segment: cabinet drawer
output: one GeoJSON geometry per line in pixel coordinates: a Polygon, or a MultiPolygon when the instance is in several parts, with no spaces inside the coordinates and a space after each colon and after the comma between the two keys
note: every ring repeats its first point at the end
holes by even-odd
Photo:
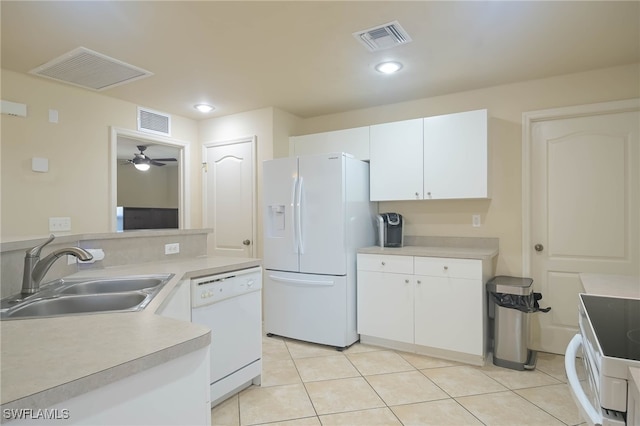
{"type": "Polygon", "coordinates": [[[378,272],[413,274],[413,256],[390,255],[357,254],[357,269],[362,270],[378,272]]]}
{"type": "Polygon", "coordinates": [[[415,257],[415,274],[420,275],[442,277],[464,278],[471,279],[482,279],[482,263],[480,260],[468,259],[442,258],[428,257],[415,257]]]}

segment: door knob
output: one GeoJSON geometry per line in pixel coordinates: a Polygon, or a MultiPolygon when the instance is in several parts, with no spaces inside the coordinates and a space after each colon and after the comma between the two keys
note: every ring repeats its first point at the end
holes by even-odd
{"type": "Polygon", "coordinates": [[[243,245],[248,246],[252,243],[251,242],[249,239],[245,239],[242,243],[243,245]]]}
{"type": "Polygon", "coordinates": [[[534,247],[534,249],[538,252],[539,252],[543,251],[544,247],[542,244],[536,244],[534,247]]]}

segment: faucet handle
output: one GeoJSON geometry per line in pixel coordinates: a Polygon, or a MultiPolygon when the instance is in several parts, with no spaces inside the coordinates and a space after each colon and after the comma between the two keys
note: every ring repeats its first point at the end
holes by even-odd
{"type": "Polygon", "coordinates": [[[45,242],[39,245],[32,248],[26,250],[26,253],[27,257],[39,257],[41,251],[43,247],[50,243],[55,239],[55,235],[51,234],[48,240],[45,242]]]}

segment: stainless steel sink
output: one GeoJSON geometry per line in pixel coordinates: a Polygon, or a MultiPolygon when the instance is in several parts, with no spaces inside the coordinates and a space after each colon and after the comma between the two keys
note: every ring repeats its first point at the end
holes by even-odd
{"type": "Polygon", "coordinates": [[[81,282],[73,283],[61,291],[61,294],[94,294],[113,293],[142,290],[147,289],[152,289],[163,283],[163,279],[150,277],[141,277],[139,278],[122,278],[104,279],[81,282]]]}
{"type": "Polygon", "coordinates": [[[19,294],[0,300],[0,319],[20,319],[111,312],[127,312],[143,310],[173,276],[173,274],[158,274],[156,275],[134,275],[87,279],[59,279],[43,285],[38,293],[26,296],[19,294]]]}
{"type": "Polygon", "coordinates": [[[113,311],[128,310],[135,307],[143,302],[149,296],[141,292],[126,292],[124,293],[102,294],[95,294],[79,296],[61,296],[36,300],[14,310],[8,314],[8,318],[29,317],[50,316],[113,311]]]}

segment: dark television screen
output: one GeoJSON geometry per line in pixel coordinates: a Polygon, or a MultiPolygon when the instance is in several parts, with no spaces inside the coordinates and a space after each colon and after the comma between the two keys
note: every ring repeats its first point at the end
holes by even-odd
{"type": "Polygon", "coordinates": [[[159,229],[178,228],[178,208],[152,208],[130,207],[123,207],[123,230],[146,229],[159,229]]]}

